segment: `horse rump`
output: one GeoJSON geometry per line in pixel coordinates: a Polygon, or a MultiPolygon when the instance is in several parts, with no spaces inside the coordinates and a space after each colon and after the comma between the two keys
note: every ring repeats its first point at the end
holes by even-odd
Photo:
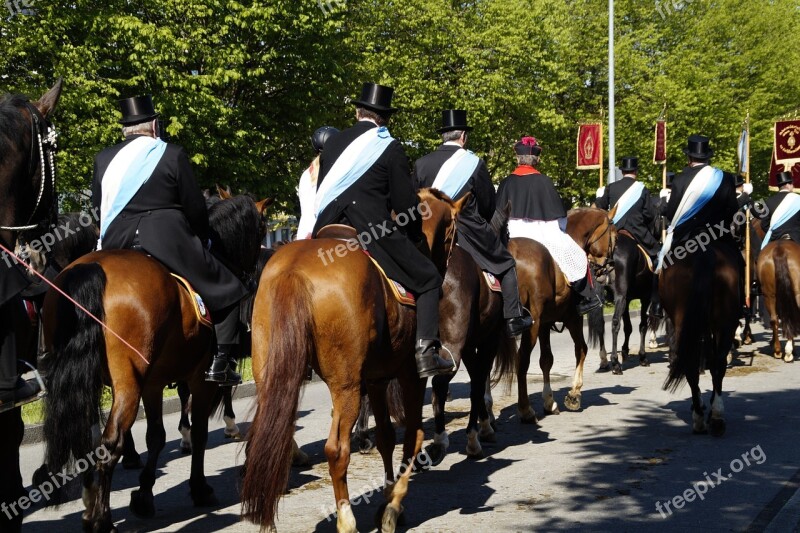
{"type": "Polygon", "coordinates": [[[782,325],[785,335],[788,339],[792,339],[800,333],[800,306],[798,306],[798,296],[793,281],[792,273],[789,267],[786,248],[782,246],[777,246],[773,254],[773,261],[775,272],[775,293],[776,311],[782,325]]]}
{"type": "MultiPolygon", "coordinates": [[[[48,314],[54,322],[52,341],[53,358],[47,376],[48,394],[45,398],[44,436],[46,443],[46,462],[51,471],[59,471],[78,460],[87,456],[93,449],[92,426],[99,423],[101,415],[100,404],[103,385],[102,378],[102,360],[105,349],[105,339],[101,326],[87,314],[58,293],[50,291],[46,297],[45,308],[56,305],[54,312],[48,314]]],[[[104,320],[103,300],[107,279],[102,267],[97,263],[77,264],[63,272],[56,280],[57,285],[67,294],[100,320],[104,320]]]]}

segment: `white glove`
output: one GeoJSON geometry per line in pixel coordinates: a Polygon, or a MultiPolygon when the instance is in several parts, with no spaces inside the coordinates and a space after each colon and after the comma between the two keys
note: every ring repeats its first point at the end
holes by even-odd
{"type": "Polygon", "coordinates": [[[668,200],[670,198],[671,192],[669,189],[662,189],[659,194],[660,198],[663,198],[668,200]]]}
{"type": "Polygon", "coordinates": [[[743,186],[743,192],[749,195],[751,195],[753,191],[753,187],[752,183],[744,183],[743,186]]]}
{"type": "Polygon", "coordinates": [[[603,197],[605,192],[605,187],[602,187],[598,188],[596,193],[596,197],[599,198],[603,197]]]}

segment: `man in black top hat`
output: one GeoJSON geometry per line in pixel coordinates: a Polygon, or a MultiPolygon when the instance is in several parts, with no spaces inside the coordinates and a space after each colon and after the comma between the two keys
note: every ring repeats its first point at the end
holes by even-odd
{"type": "MultiPolygon", "coordinates": [[[[617,209],[613,221],[618,230],[630,233],[638,244],[646,251],[655,266],[660,246],[657,238],[654,233],[656,221],[658,214],[648,189],[642,183],[637,181],[638,171],[638,157],[623,157],[620,167],[623,178],[598,189],[595,205],[599,208],[609,211],[613,208],[617,209]]],[[[662,313],[658,291],[657,278],[654,278],[653,294],[651,299],[650,314],[661,318],[662,313]]]]}
{"type": "MultiPolygon", "coordinates": [[[[709,165],[709,161],[713,155],[708,138],[700,135],[691,135],[684,150],[689,163],[674,179],[671,191],[662,190],[662,195],[669,197],[665,214],[670,221],[671,231],[668,235],[661,254],[665,259],[665,266],[669,266],[674,260],[671,256],[671,247],[695,238],[701,234],[707,234],[710,229],[723,223],[723,227],[730,228],[734,216],[738,208],[733,177],[709,165]],[[688,204],[681,206],[681,201],[689,189],[697,199],[692,210],[688,204]]],[[[717,231],[712,236],[712,246],[725,245],[736,246],[728,230],[721,235],[717,231]]]]}
{"type": "Polygon", "coordinates": [[[241,383],[241,377],[235,372],[236,362],[235,357],[239,342],[239,302],[248,293],[243,283],[208,250],[209,238],[208,214],[204,198],[195,180],[189,160],[182,147],[159,140],[157,115],[150,96],[121,99],[123,142],[99,153],[95,158],[92,203],[100,212],[100,237],[98,249],[138,249],[158,259],[171,271],[187,279],[202,296],[214,319],[218,348],[206,379],[226,386],[241,383]]]}
{"type": "Polygon", "coordinates": [[[797,197],[794,193],[793,177],[791,172],[782,172],[777,175],[777,184],[780,191],[766,200],[765,216],[761,219],[761,227],[766,232],[772,231],[767,240],[766,236],[764,245],[770,242],[785,238],[789,238],[794,241],[800,243],[800,211],[792,204],[800,204],[797,197]]]}
{"type": "Polygon", "coordinates": [[[502,243],[498,235],[488,224],[495,212],[495,190],[484,161],[465,149],[471,127],[467,123],[467,113],[463,110],[443,110],[442,127],[438,130],[442,135],[443,143],[437,150],[417,160],[415,164],[415,181],[418,187],[434,187],[444,192],[454,200],[458,200],[468,193],[473,194],[460,211],[457,222],[457,243],[469,253],[481,269],[497,275],[501,282],[507,333],[511,337],[518,336],[532,325],[532,318],[524,311],[520,302],[519,291],[514,258],[502,243]]]}
{"type": "Polygon", "coordinates": [[[296,238],[300,240],[310,238],[316,222],[315,212],[315,201],[320,165],[320,155],[328,139],[340,131],[332,126],[323,126],[315,130],[311,138],[311,143],[316,155],[308,167],[301,176],[297,191],[300,204],[300,217],[296,238]]]}
{"type": "Polygon", "coordinates": [[[406,216],[407,224],[400,227],[392,220],[391,212],[412,214],[420,211],[406,154],[401,144],[390,136],[386,127],[392,114],[398,110],[391,105],[393,88],[365,82],[360,99],[352,101],[356,108],[356,125],[337,134],[328,140],[322,153],[316,201],[317,219],[313,236],[325,225],[340,223],[353,226],[360,235],[368,234],[371,226],[381,227],[381,237],[361,243],[381,266],[389,277],[401,283],[417,296],[416,364],[420,378],[453,371],[455,367],[453,361],[439,356],[440,342],[438,336],[438,307],[442,278],[433,262],[417,248],[424,239],[421,216],[406,216]],[[347,150],[352,145],[360,150],[347,150]]]}

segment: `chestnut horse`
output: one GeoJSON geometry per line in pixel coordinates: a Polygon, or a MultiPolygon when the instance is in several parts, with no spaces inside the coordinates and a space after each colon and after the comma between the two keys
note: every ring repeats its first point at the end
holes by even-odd
{"type": "Polygon", "coordinates": [[[708,430],[713,436],[721,436],[726,428],[722,395],[722,385],[727,365],[727,357],[732,347],[734,335],[738,325],[743,302],[741,281],[743,263],[741,254],[733,242],[716,241],[704,251],[698,250],[662,269],[659,279],[659,292],[664,309],[675,330],[670,343],[670,371],[663,388],[675,391],[685,377],[691,389],[692,397],[693,429],[694,433],[704,433],[708,430]],[[706,426],[705,413],[699,386],[699,375],[706,367],[710,370],[712,380],[711,411],[706,426]]]}
{"type": "MultiPolygon", "coordinates": [[[[356,532],[356,522],[350,503],[347,475],[350,460],[351,432],[359,414],[363,379],[375,417],[377,446],[384,463],[386,484],[384,491],[388,504],[378,513],[382,531],[394,531],[402,509],[401,503],[406,494],[413,462],[419,458],[423,440],[422,411],[426,379],[419,379],[414,360],[415,309],[399,304],[371,260],[360,250],[351,250],[325,265],[320,259],[322,251],[344,246],[340,240],[324,238],[291,242],[277,250],[262,274],[254,306],[252,352],[254,375],[258,377],[257,408],[249,433],[242,490],[243,516],[267,529],[274,523],[278,501],[284,493],[288,482],[297,409],[301,387],[309,364],[328,385],[333,403],[331,430],[325,446],[337,509],[337,531],[356,532]],[[400,476],[396,477],[392,457],[395,441],[385,395],[390,378],[397,378],[402,389],[406,423],[400,476]]],[[[455,203],[436,190],[424,189],[418,193],[420,204],[427,204],[431,214],[422,223],[433,262],[444,276],[454,239],[456,216],[469,195],[455,203]]]]}
{"type": "MultiPolygon", "coordinates": [[[[162,393],[168,383],[186,380],[193,394],[192,455],[190,494],[196,506],[215,505],[216,499],[204,476],[203,466],[209,416],[219,396],[217,384],[205,381],[204,373],[209,364],[214,344],[212,329],[201,324],[196,316],[192,296],[182,289],[162,264],[141,252],[126,250],[109,250],[86,255],[70,265],[56,279],[56,285],[107,326],[105,330],[86,313],[52,289],[46,297],[44,309],[45,346],[52,354],[44,429],[47,465],[56,472],[87,459],[99,448],[92,440],[92,426],[100,421],[100,399],[103,385],[112,386],[113,402],[100,442],[108,458],[95,464],[99,479],[96,483],[93,469],[84,474],[84,530],[111,531],[114,527],[109,503],[113,470],[122,453],[124,436],[135,421],[141,399],[146,409],[148,460],[140,476],[140,488],[132,493],[130,508],[137,516],[154,516],[153,488],[158,457],[166,441],[162,417],[162,393]]],[[[257,203],[244,195],[214,206],[230,215],[216,223],[212,212],[210,218],[213,235],[231,235],[231,242],[240,242],[239,257],[227,257],[228,262],[246,272],[254,267],[265,228],[261,215],[267,200],[257,203]]]]}
{"type": "MultiPolygon", "coordinates": [[[[518,353],[518,411],[522,423],[537,423],[536,411],[531,406],[527,386],[527,375],[532,351],[538,339],[540,343],[540,365],[543,375],[543,401],[545,414],[558,414],[559,410],[550,385],[550,372],[554,360],[550,342],[550,331],[556,322],[562,322],[568,330],[575,345],[574,349],[576,365],[572,388],[563,401],[568,410],[579,410],[583,377],[583,371],[587,348],[583,333],[583,318],[578,312],[573,300],[573,295],[566,278],[544,245],[527,238],[511,238],[509,249],[516,260],[522,304],[530,311],[534,322],[532,328],[522,335],[518,353]]],[[[615,213],[615,208],[610,212],[595,208],[571,209],[568,214],[567,233],[588,255],[590,266],[604,269],[612,258],[617,236],[616,229],[611,221],[615,213]]]]}
{"type": "Polygon", "coordinates": [[[758,261],[758,277],[768,313],[773,336],[772,340],[774,357],[780,359],[782,356],[786,363],[794,362],[793,340],[800,332],[800,244],[790,240],[780,240],[769,244],[761,251],[758,261]],[[781,350],[779,324],[782,328],[786,341],[785,350],[781,350]]]}
{"type": "MultiPolygon", "coordinates": [[[[54,221],[56,176],[52,164],[56,146],[48,140],[49,118],[57,105],[63,85],[60,80],[37,101],[31,102],[27,97],[6,95],[0,99],[0,243],[12,252],[19,232],[39,227],[48,227],[54,221]]],[[[19,447],[23,438],[24,426],[19,407],[0,413],[0,470],[3,474],[3,481],[0,485],[0,503],[11,503],[24,494],[19,465],[19,447]]],[[[2,312],[5,317],[12,316],[19,320],[5,334],[14,336],[32,331],[31,325],[22,313],[22,302],[17,296],[2,304],[2,312]]],[[[0,513],[0,531],[17,531],[21,528],[22,512],[14,515],[0,513]]],[[[20,338],[18,349],[22,358],[27,352],[27,339],[20,338]]],[[[7,322],[0,327],[9,328],[7,322]]]]}

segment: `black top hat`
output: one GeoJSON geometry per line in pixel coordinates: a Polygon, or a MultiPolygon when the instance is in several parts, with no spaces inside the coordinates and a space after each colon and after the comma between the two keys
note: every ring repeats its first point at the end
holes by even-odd
{"type": "Polygon", "coordinates": [[[778,187],[788,184],[793,183],[793,176],[791,172],[785,172],[785,171],[778,174],[776,178],[776,183],[778,187]]]}
{"type": "Polygon", "coordinates": [[[119,105],[123,115],[119,123],[126,126],[134,125],[148,121],[158,117],[158,113],[155,112],[151,95],[145,95],[143,96],[133,97],[119,100],[119,105]]]}
{"type": "Polygon", "coordinates": [[[518,142],[514,146],[515,153],[518,155],[537,155],[535,156],[541,155],[542,149],[537,140],[533,137],[527,136],[529,137],[524,137],[518,142]]]}
{"type": "Polygon", "coordinates": [[[675,176],[675,172],[668,171],[666,174],[666,185],[669,190],[672,186],[675,176]]]}
{"type": "Polygon", "coordinates": [[[351,103],[357,106],[366,108],[385,113],[394,113],[400,109],[391,107],[391,103],[394,90],[393,88],[372,83],[364,83],[360,98],[356,100],[352,100],[351,103]]]}
{"type": "Polygon", "coordinates": [[[683,150],[684,154],[690,157],[698,159],[710,159],[713,155],[713,151],[709,145],[709,140],[707,137],[700,135],[691,135],[688,140],[687,145],[683,150]]]}
{"type": "Polygon", "coordinates": [[[638,158],[630,156],[631,157],[623,157],[621,163],[620,167],[619,167],[622,172],[632,172],[638,170],[638,158]]]}
{"type": "Polygon", "coordinates": [[[440,133],[444,133],[450,131],[471,131],[473,128],[467,125],[467,112],[464,110],[444,110],[442,113],[442,126],[439,130],[440,133]]]}

